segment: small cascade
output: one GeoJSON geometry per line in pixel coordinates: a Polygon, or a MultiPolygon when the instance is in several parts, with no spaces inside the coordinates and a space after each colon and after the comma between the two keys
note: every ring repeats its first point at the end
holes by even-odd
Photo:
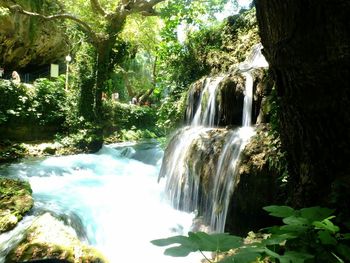
{"type": "Polygon", "coordinates": [[[175,134],[167,147],[160,172],[159,179],[166,177],[166,191],[174,207],[181,210],[198,213],[213,232],[223,232],[230,200],[234,187],[240,155],[254,132],[252,127],[253,77],[251,72],[254,68],[269,66],[261,53],[262,45],[258,44],[253,49],[248,59],[239,65],[239,71],[246,78],[242,119],[242,127],[234,130],[214,128],[217,111],[216,101],[218,86],[224,77],[208,78],[202,83],[201,92],[197,89],[191,91],[188,101],[189,105],[186,112],[187,122],[191,125],[184,128],[175,134]],[[192,117],[192,121],[187,121],[192,117]]]}
{"type": "Polygon", "coordinates": [[[220,83],[224,77],[220,77],[212,78],[207,78],[204,82],[204,87],[201,93],[199,101],[200,101],[199,105],[196,111],[190,126],[200,126],[215,127],[214,123],[216,115],[216,101],[217,89],[220,83]]]}
{"type": "Polygon", "coordinates": [[[243,112],[242,125],[243,127],[247,127],[251,126],[251,119],[252,119],[251,115],[252,111],[253,95],[253,78],[250,72],[248,71],[242,73],[246,79],[245,88],[245,94],[244,99],[243,112]]]}
{"type": "Polygon", "coordinates": [[[196,127],[186,127],[180,130],[174,135],[167,148],[171,155],[166,155],[164,158],[160,173],[159,179],[163,176],[169,175],[166,182],[166,191],[171,201],[174,208],[189,212],[196,210],[198,205],[199,187],[199,177],[194,177],[190,176],[190,172],[187,161],[189,157],[191,149],[195,140],[206,133],[209,129],[200,126],[196,127]]]}
{"type": "Polygon", "coordinates": [[[229,132],[219,159],[217,166],[218,168],[214,180],[214,185],[211,198],[211,202],[208,206],[207,216],[206,222],[210,222],[211,229],[215,232],[224,232],[224,228],[225,226],[227,213],[231,196],[234,188],[235,178],[237,174],[237,167],[240,155],[251,137],[254,135],[254,130],[250,127],[243,127],[229,132]]]}

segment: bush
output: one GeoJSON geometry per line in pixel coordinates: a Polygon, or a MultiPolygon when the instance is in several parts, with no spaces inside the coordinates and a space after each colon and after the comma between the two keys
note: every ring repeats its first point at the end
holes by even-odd
{"type": "Polygon", "coordinates": [[[19,124],[55,125],[59,126],[62,125],[65,119],[66,112],[65,109],[66,95],[64,89],[64,81],[61,77],[53,81],[46,79],[40,79],[35,82],[34,85],[20,84],[14,84],[12,81],[0,80],[0,125],[12,123],[19,124]]]}

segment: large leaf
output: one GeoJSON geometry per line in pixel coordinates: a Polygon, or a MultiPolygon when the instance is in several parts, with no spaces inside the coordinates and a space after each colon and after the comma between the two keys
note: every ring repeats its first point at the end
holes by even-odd
{"type": "Polygon", "coordinates": [[[316,228],[323,229],[329,231],[333,233],[337,233],[340,230],[338,226],[334,225],[329,219],[333,218],[331,217],[330,216],[328,220],[328,218],[321,221],[322,222],[317,221],[313,222],[313,224],[316,228]]]}
{"type": "Polygon", "coordinates": [[[337,243],[337,240],[328,232],[330,231],[319,231],[318,234],[318,236],[322,244],[327,245],[334,245],[334,247],[337,243]]]}
{"type": "Polygon", "coordinates": [[[224,233],[218,234],[208,234],[203,232],[199,232],[193,233],[194,232],[189,232],[189,238],[192,242],[196,243],[201,251],[219,251],[224,252],[234,248],[240,247],[243,243],[243,239],[240,237],[229,235],[224,233]]]}
{"type": "Polygon", "coordinates": [[[191,241],[188,237],[182,236],[174,236],[172,237],[166,238],[164,239],[152,240],[151,243],[157,246],[166,246],[178,244],[180,245],[172,247],[171,248],[167,248],[163,254],[175,257],[184,257],[191,253],[199,250],[198,245],[194,242],[191,241]]]}
{"type": "Polygon", "coordinates": [[[337,251],[341,256],[342,257],[346,260],[348,261],[346,262],[350,262],[350,247],[346,245],[342,244],[339,244],[336,248],[337,251]]]}
{"type": "Polygon", "coordinates": [[[164,246],[175,245],[165,250],[164,254],[171,256],[178,257],[182,257],[186,256],[192,252],[201,251],[219,251],[224,252],[234,248],[240,247],[243,243],[242,238],[225,234],[209,234],[202,232],[193,233],[195,232],[189,232],[189,236],[175,236],[163,239],[153,240],[151,243],[158,246],[164,246]]]}
{"type": "Polygon", "coordinates": [[[311,223],[315,221],[321,221],[327,218],[333,213],[334,213],[334,210],[327,208],[321,208],[323,207],[315,206],[317,207],[313,207],[305,208],[301,209],[300,212],[301,217],[307,218],[310,222],[311,223]]]}
{"type": "Polygon", "coordinates": [[[298,252],[292,251],[287,251],[284,255],[279,257],[280,263],[302,263],[309,259],[315,258],[313,257],[315,256],[305,253],[298,252]]]}
{"type": "Polygon", "coordinates": [[[293,225],[302,226],[310,224],[308,223],[310,222],[306,219],[302,217],[290,216],[291,217],[287,217],[283,219],[283,222],[288,225],[293,225]]]}
{"type": "Polygon", "coordinates": [[[151,243],[157,246],[168,246],[174,244],[185,244],[189,245],[193,243],[187,238],[189,237],[179,235],[177,236],[173,236],[168,238],[153,240],[152,239],[151,243]]]}
{"type": "Polygon", "coordinates": [[[269,212],[269,215],[282,218],[289,217],[295,215],[295,213],[296,213],[294,209],[288,206],[279,206],[274,205],[270,206],[267,206],[263,208],[265,211],[269,212]]]}
{"type": "Polygon", "coordinates": [[[267,246],[272,245],[278,245],[282,243],[287,240],[297,238],[298,236],[291,233],[286,233],[284,234],[276,235],[274,234],[272,235],[268,238],[261,241],[262,244],[267,246]]]}
{"type": "Polygon", "coordinates": [[[262,257],[262,253],[266,252],[265,251],[265,248],[252,246],[249,246],[238,249],[234,254],[219,261],[221,263],[244,263],[255,262],[256,260],[257,259],[262,257]]]}

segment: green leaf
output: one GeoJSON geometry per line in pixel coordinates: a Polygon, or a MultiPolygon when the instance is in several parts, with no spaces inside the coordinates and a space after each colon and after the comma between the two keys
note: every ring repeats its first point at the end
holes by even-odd
{"type": "Polygon", "coordinates": [[[315,221],[321,221],[327,218],[332,214],[334,213],[334,210],[328,208],[324,208],[317,206],[316,207],[312,207],[306,208],[301,209],[300,212],[301,217],[307,218],[311,223],[315,221]]]}
{"type": "Polygon", "coordinates": [[[347,234],[342,234],[341,237],[341,239],[345,240],[349,240],[350,238],[350,233],[345,233],[347,234]]]}
{"type": "Polygon", "coordinates": [[[263,208],[265,211],[269,212],[269,215],[277,217],[286,218],[284,217],[289,217],[295,215],[295,210],[292,208],[288,206],[279,206],[273,205],[271,206],[267,206],[263,208]]]}
{"type": "Polygon", "coordinates": [[[350,261],[350,247],[346,245],[342,244],[338,244],[336,248],[337,252],[345,259],[348,261],[350,261]]]}
{"type": "Polygon", "coordinates": [[[314,258],[314,256],[306,253],[297,252],[293,251],[287,251],[284,255],[279,257],[280,263],[302,263],[306,260],[314,258]]]}
{"type": "Polygon", "coordinates": [[[334,245],[334,247],[337,243],[336,239],[332,236],[331,235],[329,232],[330,231],[319,231],[318,234],[318,236],[322,244],[327,245],[334,245]]]}
{"type": "Polygon", "coordinates": [[[297,236],[297,235],[289,233],[285,233],[285,234],[276,235],[272,235],[268,238],[264,240],[261,241],[261,243],[267,246],[270,245],[278,245],[282,243],[287,240],[296,238],[297,236]]]}
{"type": "Polygon", "coordinates": [[[179,235],[177,236],[173,236],[168,238],[153,240],[150,242],[154,245],[159,246],[168,246],[174,244],[189,244],[192,242],[190,241],[189,241],[188,237],[179,235]]]}
{"type": "Polygon", "coordinates": [[[182,244],[182,245],[174,247],[168,248],[165,250],[164,254],[169,256],[176,257],[184,257],[188,256],[191,252],[194,252],[198,250],[196,249],[191,248],[193,247],[188,247],[182,244]]]}
{"type": "Polygon", "coordinates": [[[321,229],[327,230],[333,233],[335,233],[339,231],[340,230],[338,226],[334,225],[329,219],[325,219],[320,222],[318,221],[313,222],[313,224],[316,228],[321,229]]]}
{"type": "Polygon", "coordinates": [[[296,235],[296,237],[302,233],[305,232],[310,229],[308,226],[302,225],[285,225],[280,227],[280,234],[284,233],[285,234],[292,234],[296,235]]]}
{"type": "Polygon", "coordinates": [[[196,243],[201,251],[219,251],[224,252],[234,248],[240,247],[243,243],[243,239],[240,237],[229,235],[224,233],[218,234],[209,234],[202,232],[189,232],[189,239],[194,243],[196,243]]]}
{"type": "Polygon", "coordinates": [[[224,260],[219,261],[219,263],[243,263],[252,262],[257,261],[255,260],[261,257],[261,255],[260,254],[256,252],[242,251],[243,252],[238,252],[238,253],[223,259],[224,260]]]}
{"type": "Polygon", "coordinates": [[[280,258],[280,255],[275,252],[271,250],[266,247],[264,250],[267,255],[273,258],[278,259],[280,258]]]}
{"type": "Polygon", "coordinates": [[[291,217],[287,217],[283,219],[283,222],[288,225],[307,225],[309,224],[308,220],[302,217],[290,216],[291,217]]]}
{"type": "Polygon", "coordinates": [[[202,232],[193,233],[195,232],[189,232],[189,237],[183,236],[175,236],[163,239],[153,240],[152,239],[151,243],[157,246],[166,246],[179,244],[178,246],[174,246],[166,249],[164,254],[171,256],[178,257],[183,257],[188,255],[189,253],[199,251],[219,251],[224,252],[234,248],[240,247],[243,243],[242,238],[225,234],[209,234],[202,232]]]}

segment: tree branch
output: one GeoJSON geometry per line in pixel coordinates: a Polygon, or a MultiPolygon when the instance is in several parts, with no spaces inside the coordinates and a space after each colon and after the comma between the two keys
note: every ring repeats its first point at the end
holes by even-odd
{"type": "Polygon", "coordinates": [[[121,2],[122,6],[121,10],[126,10],[124,11],[128,13],[126,14],[139,13],[144,16],[154,16],[159,14],[154,10],[154,6],[159,3],[164,1],[166,0],[149,0],[151,1],[143,0],[122,0],[121,2]]]}
{"type": "Polygon", "coordinates": [[[106,16],[107,14],[106,12],[102,7],[99,1],[100,0],[90,0],[91,6],[94,11],[98,11],[96,12],[103,16],[106,16]]]}
{"type": "Polygon", "coordinates": [[[13,5],[11,6],[7,6],[8,9],[13,13],[17,13],[33,17],[37,17],[46,20],[50,21],[51,20],[62,19],[66,19],[74,21],[79,24],[91,39],[94,42],[98,43],[98,39],[99,39],[97,35],[90,26],[89,24],[83,21],[77,17],[73,15],[65,13],[58,14],[52,15],[47,16],[42,14],[37,13],[24,10],[20,5],[13,5]]]}

